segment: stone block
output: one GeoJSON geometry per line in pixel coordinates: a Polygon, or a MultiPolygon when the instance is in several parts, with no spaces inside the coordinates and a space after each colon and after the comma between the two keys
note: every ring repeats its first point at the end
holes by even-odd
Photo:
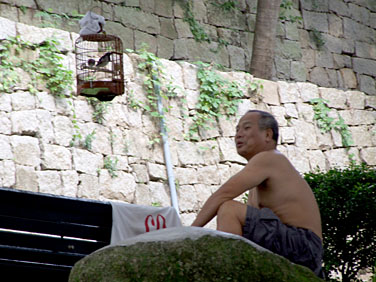
{"type": "Polygon", "coordinates": [[[323,12],[328,12],[329,8],[328,3],[329,5],[328,1],[322,0],[318,0],[314,2],[312,2],[308,0],[302,0],[301,3],[303,9],[314,11],[323,12]]]}
{"type": "Polygon", "coordinates": [[[314,115],[313,106],[309,104],[303,103],[297,103],[296,105],[298,113],[299,113],[299,118],[310,123],[313,123],[314,121],[314,115]]]}
{"type": "Polygon", "coordinates": [[[72,154],[73,156],[73,161],[74,169],[80,172],[93,175],[97,175],[98,170],[102,168],[103,166],[103,156],[99,154],[95,154],[81,149],[73,148],[72,154]]]}
{"type": "Polygon", "coordinates": [[[62,189],[62,195],[72,197],[77,197],[78,174],[76,171],[72,170],[67,170],[69,171],[61,171],[61,175],[62,189]]]}
{"type": "Polygon", "coordinates": [[[348,6],[345,1],[339,0],[330,0],[332,1],[328,1],[329,6],[329,10],[335,12],[335,14],[342,16],[348,17],[350,15],[348,6]]]}
{"type": "Polygon", "coordinates": [[[58,115],[59,116],[54,117],[52,121],[52,123],[54,127],[55,140],[58,145],[67,146],[69,146],[71,141],[73,137],[73,128],[71,120],[67,117],[58,115]]]}
{"type": "Polygon", "coordinates": [[[169,188],[168,186],[158,182],[149,182],[148,186],[149,186],[150,191],[151,195],[151,200],[152,204],[159,204],[163,207],[167,207],[171,206],[171,202],[169,194],[169,188]]]}
{"type": "Polygon", "coordinates": [[[286,117],[286,109],[284,107],[280,106],[273,106],[269,109],[271,109],[271,112],[276,119],[280,127],[281,126],[287,126],[287,121],[285,117],[286,117]]]}
{"type": "Polygon", "coordinates": [[[357,57],[376,60],[376,47],[374,44],[370,44],[365,42],[356,41],[355,44],[355,53],[357,57]]]}
{"type": "Polygon", "coordinates": [[[134,178],[131,174],[120,171],[116,171],[117,177],[111,177],[110,173],[105,169],[100,170],[99,182],[100,188],[101,186],[100,193],[100,197],[103,199],[124,201],[129,203],[133,203],[135,198],[135,193],[136,183],[134,178]]]}
{"type": "Polygon", "coordinates": [[[99,181],[97,176],[96,175],[84,174],[79,174],[79,183],[78,187],[77,196],[81,198],[85,198],[98,200],[101,188],[99,184],[99,181]]]}
{"type": "Polygon", "coordinates": [[[62,195],[62,186],[61,179],[60,175],[58,171],[36,171],[39,189],[39,192],[57,195],[62,195]]]}
{"type": "Polygon", "coordinates": [[[178,38],[193,38],[193,35],[190,29],[190,28],[189,24],[182,19],[176,19],[175,22],[175,27],[177,34],[178,38]]]}
{"type": "Polygon", "coordinates": [[[161,165],[153,163],[148,163],[147,166],[149,174],[149,176],[151,181],[166,180],[167,178],[167,174],[166,167],[163,165],[161,165]]]}
{"type": "Polygon", "coordinates": [[[309,150],[308,153],[309,161],[311,169],[311,170],[315,170],[317,169],[321,171],[326,171],[327,169],[326,158],[322,151],[320,150],[309,150]]]}
{"type": "Polygon", "coordinates": [[[320,87],[319,89],[320,97],[328,101],[328,107],[332,108],[341,109],[346,109],[346,104],[347,96],[344,91],[330,88],[326,88],[320,87]]]}
{"type": "Polygon", "coordinates": [[[113,34],[119,37],[122,41],[123,45],[123,49],[130,49],[134,50],[135,49],[134,36],[134,32],[131,28],[125,27],[123,24],[115,22],[109,21],[106,24],[105,29],[108,34],[113,34]]]}
{"type": "Polygon", "coordinates": [[[373,146],[372,137],[373,131],[372,133],[369,127],[370,126],[363,125],[361,126],[351,126],[349,129],[354,143],[353,145],[357,147],[369,147],[373,146]]]}
{"type": "MultiPolygon", "coordinates": [[[[6,39],[10,37],[14,37],[17,35],[16,26],[16,22],[10,20],[2,17],[0,17],[0,40],[6,39]]],[[[2,10],[4,5],[0,5],[1,9],[0,10],[2,10]]]]}
{"type": "Polygon", "coordinates": [[[363,24],[368,25],[370,24],[370,14],[368,9],[364,7],[362,7],[352,3],[349,3],[348,6],[349,8],[350,18],[355,20],[363,24]]]}
{"type": "MultiPolygon", "coordinates": [[[[194,90],[198,90],[199,86],[199,82],[197,78],[197,75],[198,67],[192,64],[185,62],[180,62],[180,64],[182,67],[183,78],[184,84],[184,88],[187,89],[194,90]]],[[[187,94],[187,98],[188,100],[188,96],[187,94]]]]}
{"type": "Polygon", "coordinates": [[[345,148],[340,148],[339,149],[335,149],[327,151],[324,152],[324,156],[325,155],[330,167],[334,167],[343,168],[348,167],[350,164],[350,160],[345,148]]]}
{"type": "Polygon", "coordinates": [[[39,140],[36,138],[28,136],[20,136],[14,135],[10,137],[10,140],[13,152],[14,160],[16,164],[35,167],[39,166],[41,161],[40,158],[40,153],[39,140]]]}
{"type": "Polygon", "coordinates": [[[161,58],[170,59],[173,57],[174,53],[174,44],[173,40],[167,38],[162,36],[157,36],[157,56],[161,58]]]}
{"type": "Polygon", "coordinates": [[[282,144],[291,144],[295,143],[295,129],[292,127],[280,127],[280,134],[281,138],[280,139],[282,144]]]}
{"type": "Polygon", "coordinates": [[[0,134],[5,134],[10,135],[12,132],[12,124],[10,119],[10,115],[6,113],[2,112],[0,112],[0,134]]]}
{"type": "Polygon", "coordinates": [[[36,107],[40,109],[49,110],[47,111],[55,112],[56,110],[55,100],[54,96],[46,92],[37,92],[36,95],[36,107]]]}
{"type": "Polygon", "coordinates": [[[306,69],[309,69],[314,67],[315,65],[315,50],[311,49],[302,49],[302,61],[305,65],[306,69]]]}
{"type": "Polygon", "coordinates": [[[13,155],[12,150],[10,143],[10,137],[5,135],[0,135],[0,159],[3,160],[9,160],[13,159],[13,155]]]}
{"type": "Polygon", "coordinates": [[[376,109],[376,96],[372,96],[366,95],[365,102],[365,107],[367,108],[376,109]]]}
{"type": "Polygon", "coordinates": [[[306,10],[303,10],[303,18],[304,28],[307,30],[316,30],[318,31],[327,33],[329,31],[328,16],[326,13],[311,12],[306,10]]]}
{"type": "Polygon", "coordinates": [[[344,55],[333,54],[333,60],[334,68],[338,69],[346,67],[347,68],[351,68],[352,66],[352,59],[350,56],[344,55]]]}
{"type": "Polygon", "coordinates": [[[172,0],[167,0],[163,1],[158,1],[155,5],[155,13],[160,16],[169,18],[173,17],[173,5],[174,1],[172,0]]]}
{"type": "Polygon", "coordinates": [[[286,110],[286,114],[287,118],[298,118],[298,114],[295,104],[290,103],[286,103],[284,106],[286,110]]]}
{"type": "Polygon", "coordinates": [[[346,102],[350,109],[364,109],[365,107],[365,103],[366,95],[363,93],[359,91],[348,91],[346,92],[347,98],[347,102],[346,102]]]}
{"type": "Polygon", "coordinates": [[[235,131],[236,117],[235,117],[231,116],[233,117],[220,117],[219,120],[219,126],[221,134],[221,136],[226,137],[233,137],[235,133],[235,131]]]}
{"type": "Polygon", "coordinates": [[[160,35],[161,35],[167,38],[172,39],[176,39],[178,38],[178,34],[175,27],[174,22],[172,19],[168,18],[159,18],[161,27],[160,35]]]}
{"type": "Polygon", "coordinates": [[[260,82],[263,87],[260,91],[260,93],[263,98],[262,97],[263,102],[268,104],[277,106],[280,105],[279,97],[278,92],[278,83],[268,80],[260,80],[260,82]]]}
{"type": "Polygon", "coordinates": [[[376,66],[376,60],[373,60],[361,58],[353,58],[353,70],[358,73],[360,74],[364,74],[373,76],[375,74],[376,66]]]}
{"type": "Polygon", "coordinates": [[[352,19],[348,18],[344,18],[343,20],[344,24],[344,34],[345,38],[350,38],[354,41],[356,41],[375,42],[375,31],[369,27],[363,24],[359,23],[352,19]]]}
{"type": "Polygon", "coordinates": [[[319,93],[317,85],[310,83],[301,82],[297,82],[296,84],[300,93],[300,98],[301,98],[303,102],[309,102],[313,99],[319,98],[319,93]]]}
{"type": "Polygon", "coordinates": [[[140,205],[150,206],[152,205],[150,193],[150,190],[148,186],[144,184],[138,184],[135,189],[135,199],[134,203],[140,205]]]}
{"type": "Polygon", "coordinates": [[[166,74],[168,81],[170,81],[174,86],[179,88],[184,89],[184,84],[182,68],[177,62],[169,61],[170,60],[161,59],[162,68],[166,74]]]}
{"type": "Polygon", "coordinates": [[[331,52],[327,50],[324,50],[320,51],[316,51],[316,65],[319,67],[328,68],[332,68],[334,67],[333,56],[331,52]]]}
{"type": "Polygon", "coordinates": [[[307,151],[306,149],[292,146],[287,146],[287,156],[290,161],[294,165],[295,169],[301,173],[305,173],[310,171],[311,170],[309,160],[307,156],[307,151]]]}
{"type": "Polygon", "coordinates": [[[222,10],[218,7],[211,5],[209,10],[208,11],[207,15],[208,19],[208,23],[211,25],[222,27],[230,27],[237,30],[245,30],[247,29],[246,20],[246,15],[241,12],[241,11],[236,9],[232,11],[231,12],[231,16],[228,16],[227,12],[222,10]]]}
{"type": "Polygon", "coordinates": [[[0,183],[1,187],[5,187],[9,188],[13,187],[16,183],[16,179],[15,174],[16,176],[16,170],[14,161],[8,160],[4,160],[0,161],[0,183]]]}
{"type": "Polygon", "coordinates": [[[177,192],[179,201],[179,208],[180,212],[189,212],[196,211],[198,208],[198,203],[197,194],[195,188],[195,186],[191,185],[184,185],[180,186],[177,192]]]}
{"type": "Polygon", "coordinates": [[[286,103],[295,103],[299,101],[299,93],[298,89],[297,84],[293,83],[290,83],[282,81],[278,81],[278,87],[280,99],[281,103],[285,104],[286,103]]]}
{"type": "Polygon", "coordinates": [[[31,95],[27,92],[23,92],[20,91],[16,92],[11,95],[11,99],[12,107],[13,111],[17,111],[32,110],[36,108],[36,103],[35,96],[31,95]]]}
{"type": "Polygon", "coordinates": [[[216,165],[211,165],[207,166],[201,167],[197,169],[197,174],[198,182],[202,184],[211,185],[219,185],[220,183],[220,178],[218,173],[218,169],[216,165]]]}
{"type": "Polygon", "coordinates": [[[220,151],[221,157],[221,161],[230,161],[239,163],[244,164],[246,163],[246,160],[242,157],[237,154],[236,147],[233,139],[224,137],[222,139],[221,136],[218,140],[220,151]]]}
{"type": "Polygon", "coordinates": [[[376,115],[376,111],[371,111],[355,110],[353,114],[353,123],[359,125],[364,124],[368,125],[373,124],[375,123],[376,115]]]}
{"type": "Polygon", "coordinates": [[[236,70],[245,70],[245,56],[244,51],[242,48],[231,45],[230,44],[227,48],[230,58],[230,65],[231,69],[236,70]]]}
{"type": "Polygon", "coordinates": [[[289,40],[285,40],[281,41],[282,40],[277,40],[276,44],[277,46],[275,52],[275,54],[280,56],[285,59],[289,59],[293,60],[298,61],[302,58],[302,53],[300,43],[296,41],[289,40]]]}
{"type": "Polygon", "coordinates": [[[304,63],[300,61],[295,61],[291,62],[291,78],[295,81],[306,81],[307,77],[307,71],[306,67],[304,63]]]}
{"type": "MultiPolygon", "coordinates": [[[[340,38],[344,36],[343,27],[342,18],[334,14],[330,14],[328,15],[329,29],[329,34],[338,38],[340,38]]],[[[338,0],[334,0],[336,1],[338,0]]]]}
{"type": "Polygon", "coordinates": [[[296,146],[300,148],[311,149],[318,149],[315,126],[311,123],[295,119],[292,119],[292,126],[295,130],[295,137],[296,141],[295,142],[296,146]]]}
{"type": "Polygon", "coordinates": [[[205,161],[205,163],[210,165],[214,164],[218,164],[220,161],[220,156],[218,142],[215,140],[210,140],[206,141],[202,141],[197,143],[199,147],[199,151],[205,161]]]}
{"type": "Polygon", "coordinates": [[[201,164],[205,163],[205,162],[199,150],[198,146],[194,143],[186,142],[187,141],[177,142],[178,157],[180,164],[184,165],[197,164],[201,164]]]}
{"type": "Polygon", "coordinates": [[[359,86],[360,90],[370,95],[376,95],[376,82],[374,78],[370,76],[366,75],[360,75],[359,78],[359,86]]]}
{"type": "Polygon", "coordinates": [[[175,171],[175,176],[176,180],[179,185],[188,185],[197,184],[198,182],[197,170],[194,168],[185,168],[177,167],[173,170],[175,171]]]}
{"type": "Polygon", "coordinates": [[[39,192],[38,189],[38,183],[36,171],[32,167],[28,166],[16,165],[16,179],[15,188],[17,189],[35,192],[39,192]]]}
{"type": "MultiPolygon", "coordinates": [[[[328,34],[323,34],[323,40],[325,43],[325,49],[332,53],[340,54],[342,53],[344,44],[342,38],[339,38],[335,36],[328,34]]],[[[345,42],[347,42],[346,40],[345,42]]]]}
{"type": "Polygon", "coordinates": [[[278,56],[275,59],[275,69],[276,75],[279,80],[288,80],[291,74],[290,61],[289,59],[284,59],[278,56]]]}
{"type": "Polygon", "coordinates": [[[362,160],[364,162],[369,165],[373,166],[376,165],[376,148],[374,147],[370,148],[364,148],[360,150],[360,157],[362,160]]]}
{"type": "Polygon", "coordinates": [[[45,144],[43,147],[42,156],[42,168],[45,170],[51,169],[60,170],[68,170],[72,168],[72,166],[71,159],[72,159],[70,150],[66,148],[61,146],[45,144]]]}
{"type": "Polygon", "coordinates": [[[344,68],[339,70],[342,80],[344,85],[343,85],[345,89],[356,89],[357,87],[357,79],[355,74],[353,70],[348,68],[344,68]]]}

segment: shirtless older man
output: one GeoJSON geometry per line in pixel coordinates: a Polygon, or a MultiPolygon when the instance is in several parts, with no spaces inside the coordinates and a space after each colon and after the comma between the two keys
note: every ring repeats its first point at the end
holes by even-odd
{"type": "Polygon", "coordinates": [[[245,158],[248,162],[240,172],[233,176],[214,193],[208,199],[192,225],[202,227],[208,223],[217,214],[217,229],[223,231],[243,236],[268,249],[285,257],[295,263],[309,267],[316,275],[323,277],[321,265],[322,255],[322,234],[320,212],[314,196],[308,184],[300,175],[286,157],[276,150],[278,135],[278,125],[274,117],[266,112],[255,110],[250,110],[240,120],[236,128],[235,142],[238,154],[245,158]],[[248,205],[232,200],[248,190],[249,190],[248,205]]]}

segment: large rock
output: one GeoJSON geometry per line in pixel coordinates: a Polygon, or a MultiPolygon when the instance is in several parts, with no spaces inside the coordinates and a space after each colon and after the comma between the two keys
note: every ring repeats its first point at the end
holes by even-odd
{"type": "Polygon", "coordinates": [[[197,227],[183,227],[177,228],[163,229],[128,239],[118,246],[110,246],[99,250],[77,262],[71,272],[69,282],[100,281],[223,281],[321,281],[307,268],[291,263],[286,259],[272,253],[241,237],[225,233],[197,227]]]}

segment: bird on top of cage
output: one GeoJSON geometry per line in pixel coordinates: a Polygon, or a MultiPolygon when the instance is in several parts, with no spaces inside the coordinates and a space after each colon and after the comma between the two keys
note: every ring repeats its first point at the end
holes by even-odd
{"type": "Polygon", "coordinates": [[[96,67],[105,67],[111,60],[111,55],[115,52],[108,52],[104,54],[98,61],[96,65],[96,67]]]}

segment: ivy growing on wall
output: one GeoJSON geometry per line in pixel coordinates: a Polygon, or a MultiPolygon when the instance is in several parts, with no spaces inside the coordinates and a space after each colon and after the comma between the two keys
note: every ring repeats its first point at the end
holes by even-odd
{"type": "Polygon", "coordinates": [[[326,105],[330,102],[321,98],[311,99],[310,103],[313,105],[314,115],[314,119],[316,120],[317,124],[321,131],[321,132],[325,133],[331,131],[332,129],[340,133],[342,139],[342,143],[344,147],[350,147],[353,143],[352,137],[348,127],[345,123],[342,117],[338,114],[338,121],[334,118],[329,116],[329,112],[332,110],[326,105]]]}

